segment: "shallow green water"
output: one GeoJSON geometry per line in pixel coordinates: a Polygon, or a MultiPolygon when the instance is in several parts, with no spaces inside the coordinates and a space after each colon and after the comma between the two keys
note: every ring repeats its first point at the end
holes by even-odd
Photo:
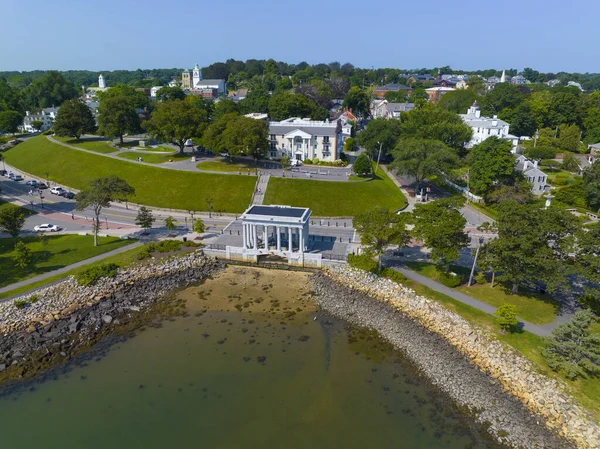
{"type": "Polygon", "coordinates": [[[58,448],[62,449],[237,448],[396,448],[493,448],[480,431],[470,430],[467,420],[458,416],[404,359],[370,337],[346,330],[341,322],[310,312],[301,312],[292,320],[280,325],[281,316],[242,312],[212,311],[198,317],[179,318],[158,329],[151,328],[112,348],[106,356],[36,386],[34,391],[25,390],[0,398],[0,432],[3,449],[58,448]]]}

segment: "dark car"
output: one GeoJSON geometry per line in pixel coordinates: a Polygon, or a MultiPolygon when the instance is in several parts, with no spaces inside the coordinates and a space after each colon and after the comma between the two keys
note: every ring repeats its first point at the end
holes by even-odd
{"type": "Polygon", "coordinates": [[[68,199],[72,199],[76,196],[75,195],[73,192],[69,191],[65,191],[59,195],[68,199]]]}
{"type": "Polygon", "coordinates": [[[7,172],[6,170],[0,170],[0,176],[6,176],[7,172]]]}
{"type": "Polygon", "coordinates": [[[43,182],[39,182],[36,184],[36,188],[42,190],[42,189],[46,189],[49,187],[43,182]]]}

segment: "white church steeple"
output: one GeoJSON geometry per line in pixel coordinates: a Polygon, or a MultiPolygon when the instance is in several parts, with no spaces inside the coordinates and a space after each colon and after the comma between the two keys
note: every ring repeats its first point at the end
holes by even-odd
{"type": "Polygon", "coordinates": [[[506,81],[506,74],[504,69],[503,71],[500,79],[500,83],[505,83],[506,81]]]}
{"type": "Polygon", "coordinates": [[[100,89],[105,89],[106,87],[106,85],[102,74],[100,74],[98,80],[98,84],[100,89]]]}
{"type": "Polygon", "coordinates": [[[195,64],[192,75],[193,80],[192,81],[192,85],[193,87],[197,87],[202,79],[202,74],[198,64],[195,64]]]}

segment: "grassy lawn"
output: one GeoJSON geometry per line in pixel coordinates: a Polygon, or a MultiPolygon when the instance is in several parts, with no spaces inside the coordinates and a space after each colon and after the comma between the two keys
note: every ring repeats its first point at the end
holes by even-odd
{"type": "Polygon", "coordinates": [[[68,137],[60,137],[56,136],[53,138],[64,143],[84,149],[100,153],[106,154],[114,152],[118,150],[110,146],[108,141],[102,140],[94,140],[84,139],[78,140],[68,137]]]}
{"type": "Polygon", "coordinates": [[[179,161],[186,160],[191,158],[189,154],[169,153],[171,154],[160,154],[160,151],[153,154],[142,153],[133,151],[128,151],[117,154],[119,155],[116,156],[136,161],[139,156],[144,162],[155,164],[159,164],[167,162],[173,160],[174,162],[179,161]]]}
{"type": "Polygon", "coordinates": [[[25,237],[21,239],[32,252],[32,262],[31,267],[25,270],[16,267],[11,257],[14,252],[14,240],[10,238],[0,239],[0,271],[2,275],[0,279],[0,288],[40,274],[62,268],[66,266],[104,253],[132,243],[132,241],[111,237],[99,238],[99,246],[93,247],[93,236],[67,235],[48,236],[48,243],[45,250],[37,237],[25,237]]]}
{"type": "MultiPolygon", "coordinates": [[[[0,299],[3,299],[29,291],[33,289],[41,287],[50,283],[78,273],[90,267],[91,266],[109,263],[114,263],[121,267],[131,264],[136,260],[137,256],[144,248],[144,246],[139,246],[118,254],[104,258],[100,261],[90,263],[58,275],[52,276],[41,281],[35,282],[19,288],[2,293],[0,293],[0,299]]],[[[130,240],[126,244],[130,244],[134,241],[130,240]]]]}
{"type": "Polygon", "coordinates": [[[160,153],[160,152],[165,153],[172,153],[179,150],[176,150],[172,148],[163,146],[153,147],[139,147],[139,146],[135,148],[141,151],[157,152],[160,153]]]}
{"type": "Polygon", "coordinates": [[[264,204],[275,204],[306,207],[310,208],[315,216],[352,216],[366,211],[376,206],[380,206],[395,210],[402,208],[406,203],[404,196],[387,175],[381,170],[376,178],[368,181],[359,182],[319,181],[307,179],[277,178],[271,177],[265,196],[264,204]]]}
{"type": "Polygon", "coordinates": [[[255,169],[255,164],[252,162],[229,162],[225,160],[216,160],[214,161],[209,161],[201,162],[196,166],[198,169],[210,171],[233,172],[237,173],[241,171],[243,174],[247,174],[249,168],[253,174],[255,169]]]}
{"type": "MultiPolygon", "coordinates": [[[[0,199],[0,211],[8,207],[11,203],[4,200],[0,199]]],[[[20,208],[24,210],[26,215],[33,215],[35,212],[32,211],[31,208],[23,206],[20,208]]]]}
{"type": "MultiPolygon", "coordinates": [[[[503,333],[496,322],[494,317],[420,284],[407,281],[406,285],[414,289],[416,293],[436,301],[458,314],[471,323],[484,329],[494,337],[510,345],[520,353],[534,363],[538,371],[550,377],[561,380],[566,384],[569,391],[582,405],[592,412],[596,420],[600,419],[600,379],[591,377],[579,379],[575,381],[570,381],[549,369],[542,355],[542,350],[544,343],[542,338],[526,331],[519,333],[503,333]]],[[[592,330],[600,332],[600,325],[592,330]]]]}
{"type": "MultiPolygon", "coordinates": [[[[490,284],[476,285],[469,287],[463,285],[456,288],[456,290],[481,301],[491,305],[497,307],[505,303],[515,305],[519,317],[534,324],[549,324],[555,320],[558,309],[558,304],[548,295],[526,291],[521,291],[520,294],[514,295],[508,294],[502,285],[497,285],[493,288],[490,288],[490,284]]],[[[431,279],[438,280],[438,271],[434,265],[424,262],[404,262],[407,267],[431,279]]],[[[461,275],[466,279],[470,273],[470,270],[464,267],[452,266],[451,270],[461,275]]]]}
{"type": "Polygon", "coordinates": [[[77,189],[85,188],[92,179],[114,174],[126,180],[136,189],[136,195],[129,201],[152,206],[188,210],[202,211],[209,209],[205,200],[208,196],[213,199],[213,210],[236,213],[243,212],[249,205],[256,180],[254,177],[247,177],[201,173],[163,169],[112,158],[87,153],[68,148],[48,141],[43,135],[26,141],[3,154],[7,162],[29,173],[45,178],[45,173],[49,172],[52,181],[77,189]]]}

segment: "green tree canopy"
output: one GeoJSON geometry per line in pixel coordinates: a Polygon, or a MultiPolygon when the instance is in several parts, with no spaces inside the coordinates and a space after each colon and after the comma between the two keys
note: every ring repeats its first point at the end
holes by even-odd
{"type": "Polygon", "coordinates": [[[24,114],[24,110],[21,103],[21,92],[17,89],[13,87],[7,82],[5,78],[0,77],[0,112],[7,111],[16,111],[24,114]]]}
{"type": "Polygon", "coordinates": [[[440,141],[460,154],[464,148],[465,143],[471,140],[472,133],[471,128],[467,126],[459,116],[455,113],[436,106],[426,105],[425,107],[414,109],[407,113],[402,115],[401,132],[403,138],[414,138],[440,141]]]}
{"type": "Polygon", "coordinates": [[[472,104],[480,98],[473,90],[467,89],[457,89],[457,90],[445,93],[439,100],[438,105],[442,108],[458,114],[465,114],[472,104]]]}
{"type": "Polygon", "coordinates": [[[218,121],[223,115],[232,113],[239,114],[240,110],[239,105],[232,100],[228,99],[221,99],[220,101],[214,104],[212,116],[212,122],[218,121]]]}
{"type": "Polygon", "coordinates": [[[470,186],[477,194],[488,195],[496,183],[504,185],[513,183],[515,178],[515,158],[511,152],[512,148],[510,141],[493,136],[472,147],[469,154],[470,170],[470,186]]]}
{"type": "Polygon", "coordinates": [[[166,101],[158,104],[150,119],[143,124],[148,133],[155,138],[162,141],[168,141],[178,146],[181,154],[183,154],[187,139],[194,137],[201,137],[203,132],[208,124],[208,119],[206,111],[197,108],[188,102],[181,100],[175,100],[171,101],[166,101]]]}
{"type": "Polygon", "coordinates": [[[222,143],[226,149],[230,156],[239,155],[251,156],[257,161],[265,156],[269,148],[268,137],[268,125],[266,121],[240,116],[235,116],[230,120],[228,120],[222,134],[222,143]]]}
{"type": "Polygon", "coordinates": [[[572,152],[576,152],[578,151],[581,135],[580,130],[577,125],[572,124],[572,125],[563,124],[559,126],[559,133],[556,144],[557,142],[558,147],[564,151],[572,152]]]}
{"type": "Polygon", "coordinates": [[[25,223],[26,217],[23,209],[15,205],[10,204],[0,210],[0,232],[7,232],[15,241],[15,245],[22,229],[25,223]]]}
{"type": "Polygon", "coordinates": [[[399,120],[389,120],[382,118],[378,118],[369,122],[366,128],[357,135],[357,141],[358,145],[365,148],[369,153],[372,158],[377,158],[378,153],[381,145],[382,156],[388,155],[396,145],[401,135],[401,124],[399,120]]]}
{"type": "Polygon", "coordinates": [[[254,113],[267,113],[269,108],[269,101],[270,97],[268,91],[262,87],[255,87],[251,89],[246,97],[238,103],[241,114],[254,113]]]}
{"type": "Polygon", "coordinates": [[[355,173],[360,176],[364,176],[372,174],[373,169],[372,166],[372,161],[366,153],[360,153],[354,162],[352,168],[355,173]]]}
{"type": "Polygon", "coordinates": [[[499,236],[483,245],[483,251],[489,251],[497,262],[495,270],[501,272],[503,279],[512,285],[512,292],[517,293],[520,285],[527,283],[535,285],[541,280],[549,291],[555,291],[566,285],[571,265],[571,259],[569,255],[573,248],[573,237],[579,226],[576,217],[568,212],[554,207],[546,208],[536,203],[520,203],[510,200],[499,203],[497,207],[499,214],[498,218],[492,226],[499,236]]]}
{"type": "Polygon", "coordinates": [[[583,171],[583,194],[589,207],[595,211],[600,211],[600,163],[596,162],[591,167],[587,168],[583,171]]]}
{"type": "Polygon", "coordinates": [[[421,182],[427,177],[437,175],[442,175],[445,171],[458,165],[458,158],[450,148],[440,141],[415,138],[403,138],[398,143],[392,153],[394,159],[391,167],[399,173],[410,176],[415,178],[417,191],[419,190],[421,182]]]}
{"type": "Polygon", "coordinates": [[[45,108],[61,105],[66,100],[76,98],[79,92],[71,82],[67,81],[61,73],[57,71],[48,71],[41,77],[35,80],[23,90],[24,101],[28,110],[34,109],[45,108]]]}
{"type": "Polygon", "coordinates": [[[96,128],[95,120],[91,111],[88,106],[76,99],[64,101],[57,114],[56,120],[53,125],[53,129],[58,136],[67,136],[79,139],[83,134],[95,132],[96,128]]]}
{"type": "Polygon", "coordinates": [[[545,347],[542,354],[552,370],[562,372],[568,378],[572,380],[582,376],[589,375],[597,376],[600,372],[600,334],[591,332],[590,326],[596,321],[592,311],[578,311],[570,321],[554,328],[551,336],[545,338],[545,347]]]}
{"type": "Polygon", "coordinates": [[[127,133],[135,133],[140,131],[140,120],[136,110],[136,97],[125,95],[112,95],[110,96],[102,97],[100,101],[98,111],[99,113],[98,118],[99,130],[105,137],[119,137],[121,145],[123,143],[123,136],[127,133]]]}
{"type": "Polygon", "coordinates": [[[2,111],[0,114],[0,130],[4,133],[16,133],[21,125],[22,125],[24,116],[20,112],[14,111],[2,111]]]}
{"type": "Polygon", "coordinates": [[[369,255],[378,257],[379,269],[381,269],[381,256],[389,245],[396,245],[402,247],[406,246],[410,240],[410,234],[406,227],[409,214],[399,214],[381,207],[376,207],[368,211],[357,215],[353,218],[353,226],[360,234],[361,244],[369,255]]]}
{"type": "Polygon", "coordinates": [[[136,217],[135,222],[136,225],[141,227],[145,231],[150,228],[151,228],[156,219],[153,215],[151,210],[145,206],[141,206],[136,217]]]}
{"type": "Polygon", "coordinates": [[[417,204],[412,214],[414,225],[413,234],[428,248],[432,249],[431,258],[445,267],[447,273],[451,263],[459,259],[460,255],[460,250],[467,247],[469,243],[469,236],[464,230],[466,220],[458,209],[464,202],[462,197],[454,197],[435,201],[425,204],[417,204]]]}
{"type": "Polygon", "coordinates": [[[171,87],[169,86],[162,86],[156,93],[156,97],[157,101],[161,102],[177,100],[183,100],[187,97],[185,93],[180,87],[176,86],[171,87]]]}
{"type": "Polygon", "coordinates": [[[370,102],[368,94],[360,88],[356,86],[352,86],[344,98],[343,103],[343,107],[350,109],[357,115],[364,117],[368,116],[370,108],[370,102]]]}
{"type": "Polygon", "coordinates": [[[273,120],[278,121],[293,117],[298,117],[302,118],[309,117],[317,119],[314,115],[320,108],[313,102],[303,95],[297,94],[293,94],[286,92],[280,92],[271,97],[268,104],[269,117],[273,120]]]}

